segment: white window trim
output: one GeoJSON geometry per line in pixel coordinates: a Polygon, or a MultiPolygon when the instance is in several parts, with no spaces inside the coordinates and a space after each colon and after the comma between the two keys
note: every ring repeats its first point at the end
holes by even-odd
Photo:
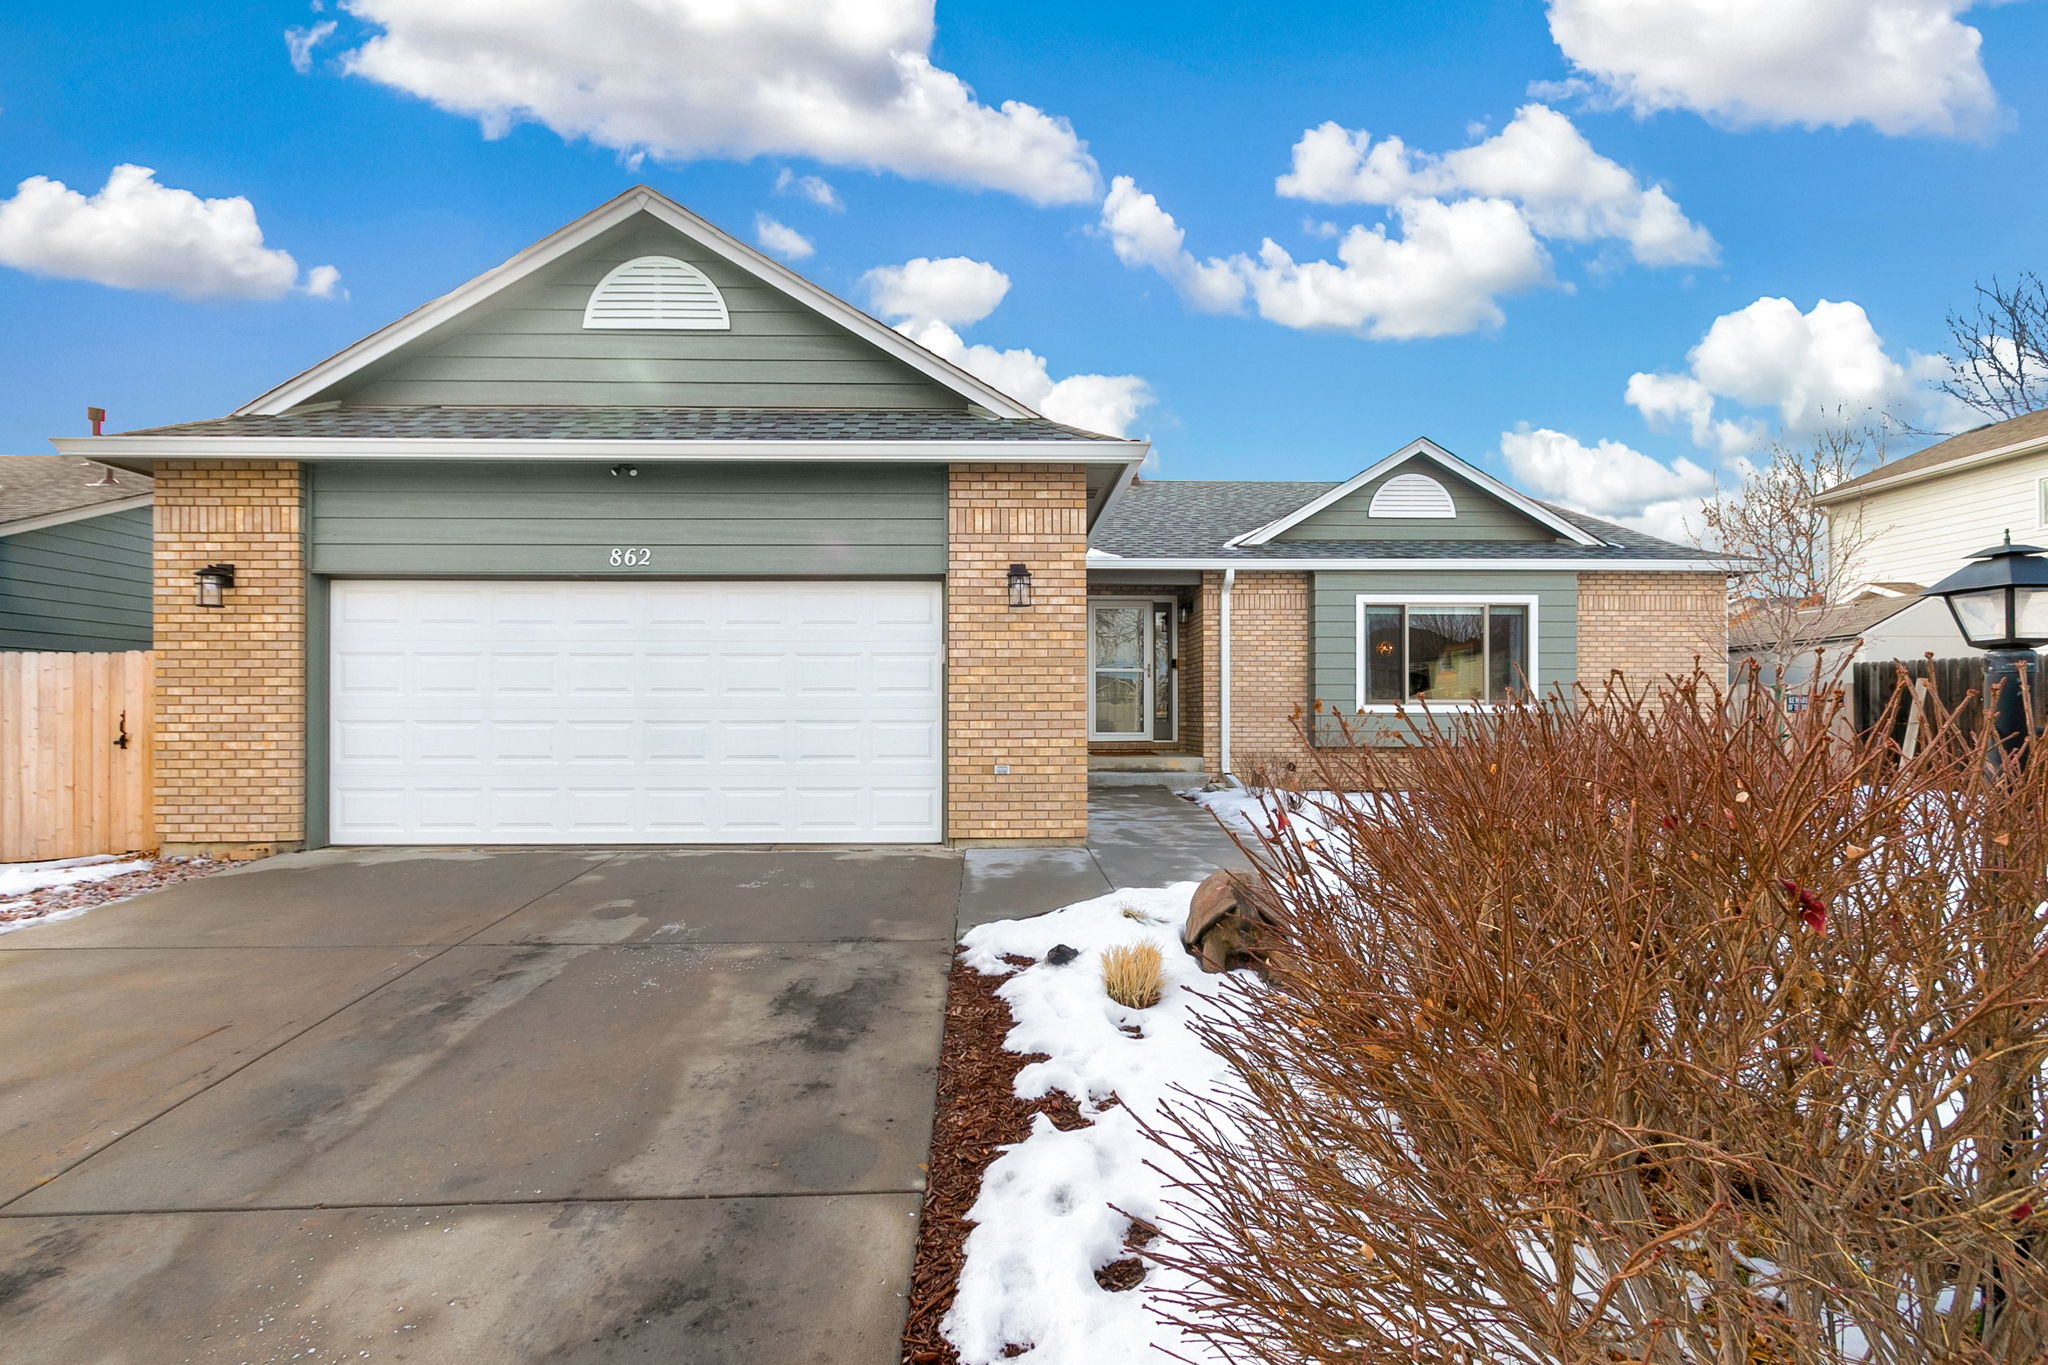
{"type": "Polygon", "coordinates": [[[1532,689],[1539,685],[1536,674],[1540,666],[1540,596],[1535,594],[1382,594],[1364,593],[1356,595],[1354,618],[1355,712],[1385,714],[1414,709],[1473,711],[1498,708],[1500,703],[1482,700],[1432,699],[1425,701],[1375,702],[1368,699],[1365,614],[1369,606],[1521,606],[1528,610],[1528,681],[1532,689]]]}

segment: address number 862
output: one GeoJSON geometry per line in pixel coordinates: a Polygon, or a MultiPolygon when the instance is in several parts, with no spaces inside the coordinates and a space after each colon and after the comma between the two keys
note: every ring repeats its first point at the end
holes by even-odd
{"type": "Polygon", "coordinates": [[[644,547],[617,547],[609,550],[608,563],[611,567],[637,567],[651,565],[651,549],[644,547]]]}

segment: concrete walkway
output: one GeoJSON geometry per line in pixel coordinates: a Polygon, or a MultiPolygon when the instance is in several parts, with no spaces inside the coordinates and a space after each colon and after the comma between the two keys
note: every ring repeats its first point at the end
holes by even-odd
{"type": "Polygon", "coordinates": [[[1018,850],[972,849],[965,851],[966,869],[960,904],[960,929],[1000,919],[1038,914],[1124,888],[1153,887],[1202,878],[1221,867],[1247,867],[1242,853],[1207,812],[1162,785],[1092,788],[1090,795],[1090,838],[1087,847],[1018,850]]]}
{"type": "Polygon", "coordinates": [[[295,854],[0,938],[0,1185],[0,1356],[22,1362],[538,1361],[825,1362],[877,1365],[897,1359],[961,873],[960,855],[944,850],[683,852],[388,850],[295,854]]]}

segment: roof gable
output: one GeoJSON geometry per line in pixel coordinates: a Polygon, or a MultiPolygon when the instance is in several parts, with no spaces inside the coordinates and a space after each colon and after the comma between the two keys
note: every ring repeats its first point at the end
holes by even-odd
{"type": "Polygon", "coordinates": [[[648,188],[640,187],[621,195],[496,267],[244,405],[236,415],[274,415],[310,403],[495,405],[503,403],[545,404],[982,409],[1004,418],[1032,418],[1031,410],[648,188]],[[586,329],[582,322],[594,288],[619,265],[647,255],[673,256],[708,277],[732,312],[732,326],[723,330],[586,329]]]}
{"type": "Polygon", "coordinates": [[[1470,540],[1475,541],[1564,542],[1585,546],[1602,544],[1600,539],[1550,508],[1519,493],[1427,439],[1417,439],[1352,478],[1231,542],[1248,548],[1280,541],[1470,540]],[[1417,475],[1436,483],[1449,497],[1454,516],[1425,515],[1436,498],[1422,499],[1417,475]],[[1376,516],[1373,499],[1396,478],[1410,481],[1409,495],[1382,499],[1376,516]]]}

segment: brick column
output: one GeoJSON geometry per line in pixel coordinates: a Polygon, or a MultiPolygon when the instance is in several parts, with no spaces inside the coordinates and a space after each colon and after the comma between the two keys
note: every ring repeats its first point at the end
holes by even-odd
{"type": "Polygon", "coordinates": [[[1080,466],[956,465],[950,468],[947,599],[948,838],[955,843],[1080,844],[1087,835],[1086,618],[1086,483],[1080,466]],[[1006,574],[1011,562],[1026,563],[1033,576],[1034,604],[1026,610],[1008,607],[1006,574]]]}
{"type": "Polygon", "coordinates": [[[305,619],[300,471],[296,461],[162,463],[155,474],[155,593],[156,817],[159,841],[166,853],[201,851],[245,856],[301,846],[304,838],[305,619]],[[234,565],[235,583],[220,610],[196,606],[194,571],[216,561],[234,565]]]}
{"type": "Polygon", "coordinates": [[[1668,675],[1689,676],[1697,660],[1715,678],[1722,676],[1726,660],[1727,608],[1724,576],[1710,573],[1636,572],[1583,572],[1578,579],[1577,673],[1584,686],[1597,693],[1611,672],[1619,671],[1635,687],[1653,686],[1668,675]]]}
{"type": "Polygon", "coordinates": [[[1306,748],[1296,724],[1304,719],[1309,695],[1309,574],[1289,571],[1239,571],[1233,588],[1231,622],[1231,762],[1238,771],[1295,761],[1301,774],[1307,773],[1306,748]]]}
{"type": "Polygon", "coordinates": [[[1213,777],[1221,775],[1220,736],[1220,601],[1222,574],[1217,571],[1203,571],[1186,647],[1200,658],[1198,681],[1201,700],[1197,728],[1188,736],[1203,758],[1205,771],[1213,777]]]}

